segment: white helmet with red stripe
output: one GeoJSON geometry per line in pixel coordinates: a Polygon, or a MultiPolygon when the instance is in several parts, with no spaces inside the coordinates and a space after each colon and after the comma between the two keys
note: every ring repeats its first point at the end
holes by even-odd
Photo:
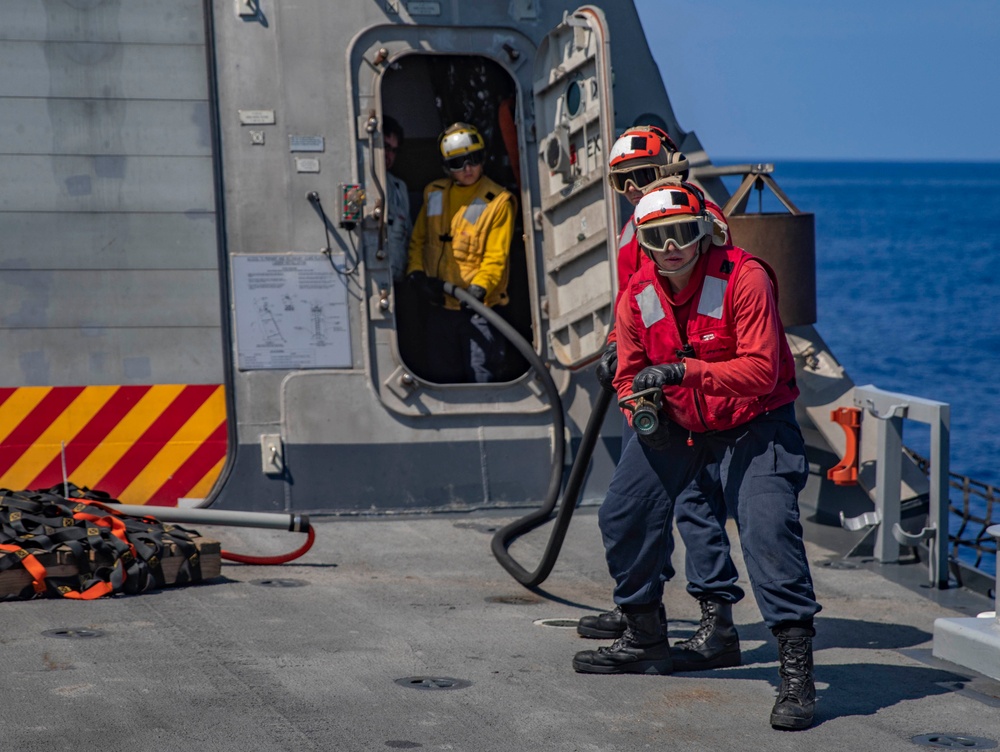
{"type": "Polygon", "coordinates": [[[708,246],[702,242],[705,237],[716,243],[716,221],[707,208],[704,193],[694,185],[669,181],[659,181],[648,188],[636,207],[634,217],[638,242],[644,253],[656,263],[659,274],[667,276],[682,274],[690,270],[699,256],[708,246]],[[698,242],[698,251],[688,263],[678,269],[666,270],[658,260],[658,256],[665,255],[670,244],[679,249],[688,247],[698,242]]]}
{"type": "Polygon", "coordinates": [[[665,131],[655,126],[636,126],[627,130],[616,140],[609,154],[609,182],[616,191],[624,193],[631,182],[636,189],[642,190],[656,180],[671,176],[686,181],[688,174],[688,161],[665,131]]]}

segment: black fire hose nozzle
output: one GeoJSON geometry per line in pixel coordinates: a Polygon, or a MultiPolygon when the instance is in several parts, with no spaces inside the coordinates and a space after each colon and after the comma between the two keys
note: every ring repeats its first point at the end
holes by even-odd
{"type": "Polygon", "coordinates": [[[659,416],[662,400],[662,392],[660,388],[652,387],[626,396],[620,399],[618,403],[620,408],[627,409],[633,412],[632,425],[637,434],[648,436],[656,432],[659,427],[659,416]]]}

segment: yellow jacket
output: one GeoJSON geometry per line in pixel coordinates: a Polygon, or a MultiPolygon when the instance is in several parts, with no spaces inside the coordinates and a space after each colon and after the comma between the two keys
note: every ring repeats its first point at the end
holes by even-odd
{"type": "MultiPolygon", "coordinates": [[[[484,176],[472,186],[460,186],[449,178],[434,181],[425,188],[423,205],[416,221],[410,241],[407,274],[420,271],[464,289],[476,284],[487,291],[484,302],[486,306],[505,305],[508,301],[509,253],[514,224],[516,199],[511,194],[489,178],[484,176]]],[[[457,309],[461,306],[455,298],[446,295],[446,308],[457,309]]]]}

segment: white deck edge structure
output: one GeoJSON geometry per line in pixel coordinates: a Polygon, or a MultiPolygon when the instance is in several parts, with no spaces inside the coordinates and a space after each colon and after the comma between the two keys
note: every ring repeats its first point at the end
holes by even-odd
{"type": "MultiPolygon", "coordinates": [[[[976,671],[991,678],[1000,680],[1000,618],[998,614],[1000,602],[994,611],[981,614],[975,618],[939,618],[934,621],[933,652],[934,657],[949,661],[976,671]]],[[[994,525],[987,529],[987,533],[1000,540],[1000,525],[994,525]]],[[[994,598],[999,588],[994,588],[994,598]]],[[[998,553],[998,565],[1000,565],[1000,553],[998,553]]],[[[998,572],[998,584],[1000,584],[1000,572],[998,572]]]]}

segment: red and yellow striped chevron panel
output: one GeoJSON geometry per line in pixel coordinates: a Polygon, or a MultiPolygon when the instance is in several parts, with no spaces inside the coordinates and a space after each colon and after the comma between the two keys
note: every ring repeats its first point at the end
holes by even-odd
{"type": "Polygon", "coordinates": [[[0,388],[0,487],[14,490],[52,488],[65,478],[78,486],[104,491],[125,503],[176,506],[179,498],[205,498],[223,469],[227,451],[225,393],[222,385],[40,387],[0,388]]]}

